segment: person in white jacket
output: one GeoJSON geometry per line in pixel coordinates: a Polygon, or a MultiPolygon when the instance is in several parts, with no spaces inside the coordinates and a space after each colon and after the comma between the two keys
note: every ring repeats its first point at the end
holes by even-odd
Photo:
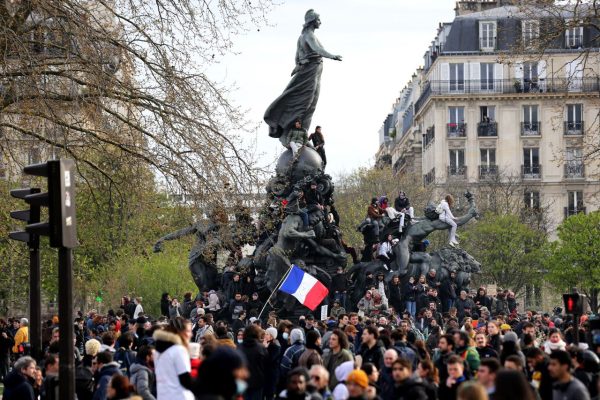
{"type": "Polygon", "coordinates": [[[450,208],[454,205],[454,200],[452,196],[448,193],[439,205],[441,209],[439,215],[439,219],[444,222],[450,225],[451,227],[449,235],[449,244],[452,248],[459,244],[456,238],[456,232],[457,228],[456,219],[452,213],[450,208]]]}

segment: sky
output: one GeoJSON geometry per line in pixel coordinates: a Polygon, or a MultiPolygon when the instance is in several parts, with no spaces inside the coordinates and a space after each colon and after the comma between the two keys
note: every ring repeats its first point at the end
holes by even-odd
{"type": "Polygon", "coordinates": [[[254,142],[260,156],[259,163],[265,166],[273,162],[283,150],[279,140],[268,137],[268,129],[263,120],[264,112],[272,101],[279,96],[289,82],[294,65],[296,42],[301,32],[305,12],[312,7],[320,16],[322,23],[316,34],[326,51],[344,56],[341,62],[325,59],[319,100],[309,133],[318,125],[322,126],[328,162],[326,172],[335,177],[351,172],[357,168],[371,166],[378,147],[378,131],[397,97],[416,69],[423,64],[423,55],[436,34],[439,23],[453,21],[455,0],[322,0],[318,1],[296,0],[284,0],[267,15],[268,26],[253,29],[234,39],[233,53],[226,56],[208,72],[213,79],[236,88],[230,96],[231,100],[247,112],[246,117],[253,126],[257,126],[256,136],[248,137],[249,142],[254,142]]]}

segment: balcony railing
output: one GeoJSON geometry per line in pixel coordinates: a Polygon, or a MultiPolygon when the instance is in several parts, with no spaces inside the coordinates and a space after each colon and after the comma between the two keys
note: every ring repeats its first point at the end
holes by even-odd
{"type": "Polygon", "coordinates": [[[521,168],[522,175],[522,179],[532,180],[533,179],[541,179],[542,167],[541,165],[522,165],[521,168]]]}
{"type": "Polygon", "coordinates": [[[448,177],[455,178],[466,178],[467,176],[467,167],[465,166],[448,166],[447,169],[448,177]]]}
{"type": "Polygon", "coordinates": [[[432,80],[425,82],[421,95],[415,104],[415,113],[419,113],[431,95],[463,94],[476,94],[483,95],[488,94],[539,93],[596,92],[600,91],[600,79],[587,77],[583,78],[569,77],[571,78],[559,78],[554,78],[527,80],[512,80],[508,79],[496,80],[491,79],[483,80],[464,80],[459,82],[455,80],[432,80]]]}
{"type": "Polygon", "coordinates": [[[539,122],[522,122],[521,125],[521,136],[540,136],[541,134],[541,123],[539,122]]]}
{"type": "Polygon", "coordinates": [[[571,162],[567,161],[567,162],[564,166],[564,177],[567,179],[580,179],[585,177],[585,170],[583,162],[571,162]]]}
{"type": "Polygon", "coordinates": [[[477,131],[479,137],[496,137],[498,136],[497,132],[497,128],[498,126],[497,122],[479,122],[478,125],[477,131]]]}
{"type": "Polygon", "coordinates": [[[498,174],[498,166],[496,165],[480,165],[479,168],[479,179],[482,180],[487,179],[491,179],[495,178],[498,174]]]}
{"type": "Polygon", "coordinates": [[[564,135],[583,135],[584,129],[584,121],[565,121],[564,124],[564,135]]]}
{"type": "Polygon", "coordinates": [[[447,126],[447,135],[449,138],[456,137],[466,137],[466,123],[448,123],[447,126]]]}
{"type": "Polygon", "coordinates": [[[434,141],[435,137],[435,126],[433,126],[427,129],[425,134],[423,134],[423,147],[426,148],[434,141]]]}
{"type": "Polygon", "coordinates": [[[564,207],[564,212],[565,218],[581,213],[585,214],[586,212],[586,207],[564,207]]]}

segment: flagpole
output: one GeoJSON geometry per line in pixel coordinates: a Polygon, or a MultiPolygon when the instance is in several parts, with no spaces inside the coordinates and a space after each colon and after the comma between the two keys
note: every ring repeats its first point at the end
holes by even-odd
{"type": "Polygon", "coordinates": [[[268,298],[265,303],[257,318],[260,320],[260,318],[266,307],[269,303],[273,295],[279,288],[282,283],[289,274],[294,264],[291,264],[287,271],[286,272],[268,298]]]}

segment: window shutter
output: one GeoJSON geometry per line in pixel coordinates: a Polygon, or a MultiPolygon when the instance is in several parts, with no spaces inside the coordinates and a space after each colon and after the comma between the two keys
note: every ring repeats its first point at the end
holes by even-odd
{"type": "Polygon", "coordinates": [[[503,91],[503,81],[502,83],[503,77],[503,69],[504,65],[502,64],[496,63],[494,67],[495,90],[499,92],[503,91]]]}
{"type": "Polygon", "coordinates": [[[538,72],[539,86],[542,91],[546,91],[546,86],[547,86],[546,82],[547,72],[547,64],[545,60],[540,60],[538,63],[538,72]]]}
{"type": "Polygon", "coordinates": [[[523,80],[524,72],[523,66],[523,62],[519,62],[515,63],[515,79],[521,81],[523,80]]]}
{"type": "Polygon", "coordinates": [[[450,87],[450,68],[449,63],[442,63],[440,66],[441,90],[445,92],[448,92],[450,87]]]}
{"type": "Polygon", "coordinates": [[[469,67],[470,69],[470,88],[471,92],[478,92],[480,87],[481,73],[480,71],[481,67],[480,63],[474,62],[475,63],[470,63],[469,67]]]}

